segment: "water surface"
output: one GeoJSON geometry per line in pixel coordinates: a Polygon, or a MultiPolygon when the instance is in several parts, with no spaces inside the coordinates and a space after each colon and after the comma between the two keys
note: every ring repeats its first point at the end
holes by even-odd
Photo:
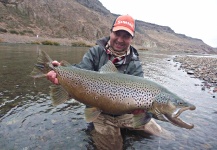
{"type": "MultiPolygon", "coordinates": [[[[27,150],[32,149],[94,149],[93,143],[91,139],[91,136],[87,130],[87,124],[84,119],[84,104],[75,104],[70,101],[53,108],[50,100],[49,91],[49,83],[46,79],[34,81],[29,75],[32,70],[37,58],[37,48],[46,51],[53,59],[60,60],[66,60],[71,63],[78,63],[88,48],[78,48],[59,46],[47,46],[16,44],[1,44],[0,47],[0,146],[2,150],[15,149],[23,149],[27,150]]],[[[124,149],[130,150],[135,149],[167,149],[181,150],[186,149],[192,150],[205,149],[217,149],[216,130],[217,132],[217,99],[217,95],[208,89],[202,91],[200,86],[202,81],[194,78],[190,78],[184,71],[178,69],[172,59],[175,55],[167,54],[159,54],[147,52],[140,52],[140,56],[145,74],[145,78],[155,81],[163,85],[176,94],[194,104],[198,108],[194,111],[186,111],[181,116],[186,121],[194,124],[196,126],[191,130],[183,129],[166,122],[157,121],[160,125],[174,134],[175,140],[168,140],[153,136],[146,138],[126,132],[124,136],[124,149]]]]}

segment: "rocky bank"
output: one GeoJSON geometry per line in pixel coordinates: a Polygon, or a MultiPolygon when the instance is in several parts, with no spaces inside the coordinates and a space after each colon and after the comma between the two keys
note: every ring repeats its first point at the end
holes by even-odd
{"type": "Polygon", "coordinates": [[[179,69],[184,69],[187,73],[193,77],[198,78],[204,80],[202,90],[205,90],[205,86],[206,88],[210,88],[213,87],[213,92],[217,92],[217,56],[210,55],[204,56],[197,56],[193,55],[191,56],[178,56],[174,58],[175,63],[176,62],[180,62],[181,64],[179,69]]]}

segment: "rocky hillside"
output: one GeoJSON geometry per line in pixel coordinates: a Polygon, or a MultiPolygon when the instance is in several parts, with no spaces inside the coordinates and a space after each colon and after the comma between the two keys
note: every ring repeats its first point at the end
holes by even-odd
{"type": "MultiPolygon", "coordinates": [[[[102,5],[100,1],[96,0],[26,0],[0,0],[0,36],[0,41],[7,42],[6,36],[13,34],[25,37],[36,37],[36,36],[49,38],[62,39],[66,39],[70,41],[83,41],[94,44],[96,39],[109,35],[111,24],[117,15],[113,14],[102,5]]],[[[137,24],[136,31],[136,36],[133,44],[138,48],[153,50],[160,50],[181,51],[188,52],[211,53],[217,52],[217,50],[205,44],[202,40],[189,37],[181,34],[177,34],[169,27],[158,25],[136,20],[137,24]]],[[[19,39],[25,39],[24,37],[19,39]]]]}

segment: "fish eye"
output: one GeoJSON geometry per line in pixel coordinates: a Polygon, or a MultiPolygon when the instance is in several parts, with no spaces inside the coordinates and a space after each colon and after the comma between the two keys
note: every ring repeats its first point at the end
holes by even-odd
{"type": "Polygon", "coordinates": [[[183,105],[183,102],[182,101],[178,101],[179,106],[180,105],[183,105]]]}

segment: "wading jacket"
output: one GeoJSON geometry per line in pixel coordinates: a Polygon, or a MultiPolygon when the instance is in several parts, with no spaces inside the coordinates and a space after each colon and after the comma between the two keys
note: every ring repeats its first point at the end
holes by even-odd
{"type": "MultiPolygon", "coordinates": [[[[107,37],[97,40],[96,46],[90,48],[86,54],[84,54],[82,61],[74,66],[84,69],[96,71],[99,71],[100,68],[108,62],[109,58],[109,54],[106,53],[105,47],[109,39],[109,37],[107,37]]],[[[144,73],[138,56],[139,56],[138,52],[137,51],[134,47],[130,46],[130,54],[126,56],[126,63],[125,63],[121,65],[116,65],[116,67],[120,73],[121,73],[138,76],[143,77],[144,73]]]]}

